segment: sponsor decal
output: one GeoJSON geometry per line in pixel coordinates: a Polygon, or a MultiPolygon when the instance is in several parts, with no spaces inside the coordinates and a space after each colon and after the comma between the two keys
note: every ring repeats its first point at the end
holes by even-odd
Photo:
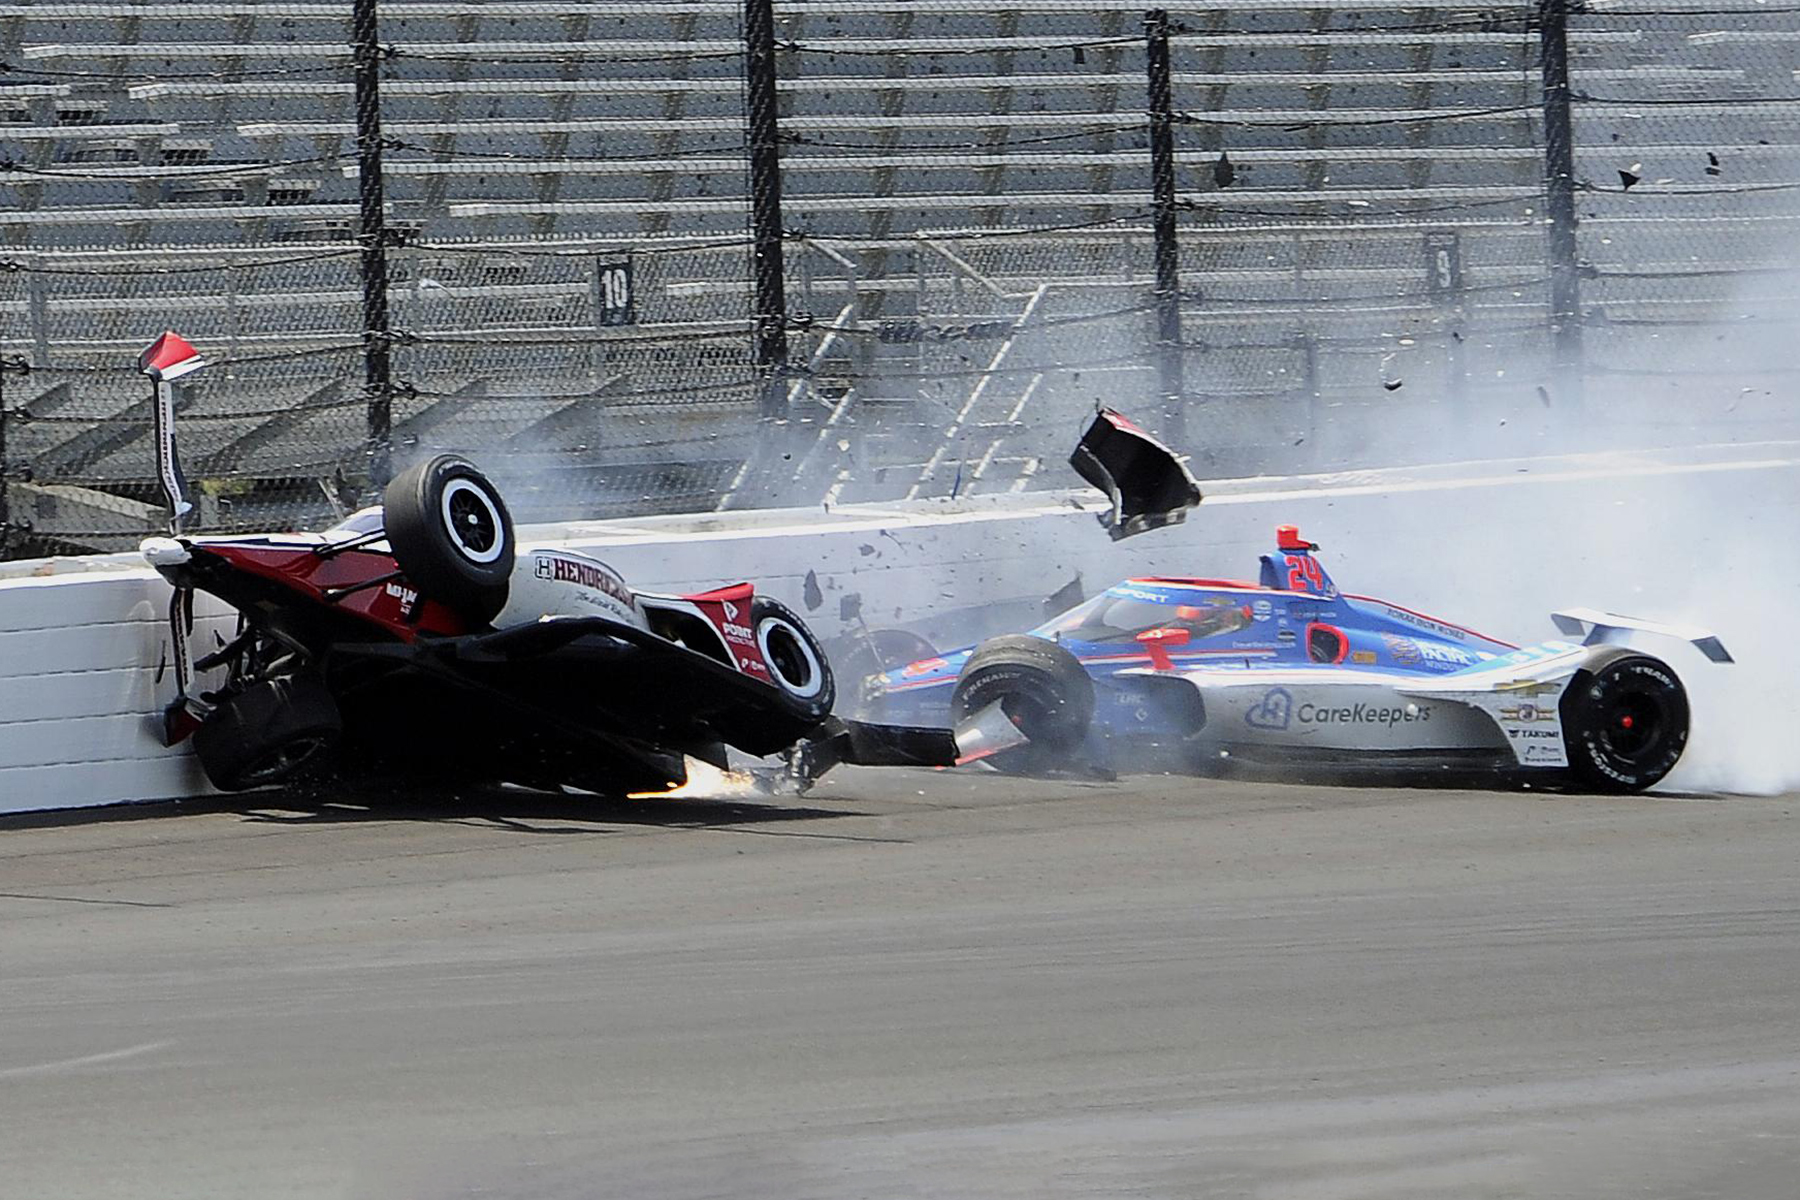
{"type": "Polygon", "coordinates": [[[1392,634],[1384,634],[1383,639],[1390,653],[1398,664],[1409,666],[1426,665],[1448,669],[1456,669],[1472,665],[1474,657],[1464,649],[1427,640],[1414,639],[1392,634]]]}
{"type": "Polygon", "coordinates": [[[1514,707],[1501,709],[1498,713],[1503,720],[1527,723],[1557,720],[1556,710],[1533,703],[1527,702],[1514,707]]]}
{"type": "Polygon", "coordinates": [[[1120,585],[1110,590],[1116,594],[1127,597],[1159,604],[1169,604],[1169,596],[1165,593],[1152,591],[1127,585],[1120,585]]]}
{"type": "Polygon", "coordinates": [[[1561,766],[1566,761],[1560,745],[1551,745],[1528,743],[1522,749],[1523,753],[1521,761],[1528,763],[1540,762],[1561,766]]]}
{"type": "Polygon", "coordinates": [[[722,605],[727,621],[736,621],[739,611],[739,606],[733,602],[729,601],[723,601],[722,605]]]}
{"type": "Polygon", "coordinates": [[[633,607],[634,597],[619,576],[603,564],[558,556],[538,555],[533,569],[538,577],[572,584],[602,593],[628,608],[633,607]]]}
{"type": "Polygon", "coordinates": [[[1291,722],[1293,711],[1292,695],[1284,688],[1273,688],[1266,692],[1257,704],[1245,712],[1245,721],[1251,728],[1278,731],[1286,730],[1291,722]]]}
{"type": "Polygon", "coordinates": [[[1383,640],[1390,655],[1395,662],[1403,666],[1419,666],[1422,660],[1418,645],[1412,639],[1392,634],[1382,634],[1383,640]]]}
{"type": "Polygon", "coordinates": [[[1381,604],[1382,615],[1396,621],[1430,633],[1434,636],[1460,642],[1467,640],[1468,634],[1463,630],[1432,619],[1394,606],[1381,604]]]}
{"type": "MultiPolygon", "coordinates": [[[[1496,689],[1512,696],[1534,700],[1539,698],[1555,696],[1561,691],[1562,686],[1561,682],[1547,682],[1528,680],[1519,680],[1499,684],[1496,689]]],[[[1542,709],[1543,705],[1537,705],[1536,708],[1542,709]]]]}
{"type": "Polygon", "coordinates": [[[1418,641],[1417,645],[1421,654],[1428,663],[1455,668],[1471,665],[1474,661],[1473,656],[1462,648],[1429,641],[1418,641]]]}
{"type": "Polygon", "coordinates": [[[915,662],[904,667],[901,672],[904,677],[912,678],[930,674],[948,666],[948,661],[941,657],[934,657],[915,662]]]}
{"type": "Polygon", "coordinates": [[[1376,663],[1377,657],[1376,652],[1365,650],[1356,650],[1351,653],[1351,661],[1356,664],[1367,665],[1376,663]]]}
{"type": "Polygon", "coordinates": [[[1319,705],[1312,702],[1303,702],[1295,712],[1295,717],[1301,724],[1316,725],[1378,725],[1392,728],[1398,725],[1430,722],[1433,709],[1416,704],[1396,705],[1380,705],[1363,702],[1333,706],[1319,705]]]}
{"type": "Polygon", "coordinates": [[[1517,741],[1559,741],[1561,736],[1558,730],[1551,728],[1508,726],[1506,731],[1510,739],[1517,741]]]}
{"type": "Polygon", "coordinates": [[[1298,639],[1295,630],[1284,628],[1277,631],[1277,640],[1280,645],[1294,645],[1298,639]]]}
{"type": "Polygon", "coordinates": [[[1270,600],[1264,599],[1258,599],[1252,602],[1252,613],[1255,620],[1260,621],[1267,621],[1273,616],[1273,606],[1270,600]]]}
{"type": "MultiPolygon", "coordinates": [[[[720,623],[722,631],[728,638],[738,641],[748,643],[753,642],[755,638],[754,631],[748,627],[728,619],[720,623]]],[[[734,610],[727,613],[728,618],[735,615],[735,605],[726,604],[727,609],[734,610]]]]}
{"type": "Polygon", "coordinates": [[[417,591],[409,587],[405,587],[398,583],[391,582],[385,585],[384,591],[387,595],[401,600],[403,608],[410,608],[418,599],[417,591]]]}

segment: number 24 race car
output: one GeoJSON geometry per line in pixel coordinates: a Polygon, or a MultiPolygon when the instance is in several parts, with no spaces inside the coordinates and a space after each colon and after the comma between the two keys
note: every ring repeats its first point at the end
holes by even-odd
{"type": "MultiPolygon", "coordinates": [[[[1134,741],[1178,749],[1198,763],[1233,757],[1290,768],[1448,766],[1568,774],[1579,785],[1603,791],[1638,791],[1659,782],[1677,763],[1687,742],[1690,713],[1684,684],[1665,661],[1619,644],[1631,633],[1687,639],[1715,664],[1732,661],[1719,639],[1706,632],[1578,608],[1553,614],[1565,638],[1522,648],[1387,601],[1340,592],[1309,542],[1289,525],[1278,529],[1275,552],[1261,556],[1258,581],[1165,577],[1129,579],[1031,629],[869,675],[861,691],[866,710],[880,719],[952,725],[962,758],[1015,772],[1110,760],[1112,743],[1134,741]]],[[[1178,522],[1200,495],[1178,459],[1116,413],[1102,412],[1075,452],[1074,466],[1113,498],[1113,512],[1102,518],[1118,536],[1178,522]]]]}

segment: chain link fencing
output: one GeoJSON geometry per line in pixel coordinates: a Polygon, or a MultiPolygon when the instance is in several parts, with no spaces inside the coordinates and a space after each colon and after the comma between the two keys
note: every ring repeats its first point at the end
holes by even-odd
{"type": "Polygon", "coordinates": [[[1173,194],[1152,195],[1146,8],[1110,0],[1040,0],[973,10],[935,0],[774,4],[773,86],[779,193],[754,206],[744,5],[731,3],[385,3],[377,5],[385,336],[371,322],[353,55],[351,6],[236,5],[227,25],[174,3],[124,10],[44,3],[0,15],[0,238],[0,446],[8,553],[121,547],[156,526],[147,397],[134,355],[165,327],[187,335],[215,365],[181,385],[180,436],[207,530],[308,526],[368,499],[386,452],[397,466],[442,449],[468,453],[497,477],[523,519],[962,495],[1067,485],[1067,444],[1096,402],[1120,406],[1179,441],[1204,475],[1280,473],[1555,449],[1597,426],[1628,440],[1683,436],[1697,404],[1722,437],[1784,436],[1800,135],[1800,9],[1737,0],[1294,6],[1239,2],[1168,8],[1173,194]],[[1582,372],[1555,368],[1543,33],[1546,14],[1568,20],[1582,372]],[[1179,342],[1159,335],[1156,213],[1172,212],[1179,342]],[[1163,354],[1174,355],[1180,394],[1168,396],[1163,354]]]}

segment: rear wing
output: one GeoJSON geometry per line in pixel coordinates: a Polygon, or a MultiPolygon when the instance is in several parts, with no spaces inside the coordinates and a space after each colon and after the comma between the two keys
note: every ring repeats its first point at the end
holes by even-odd
{"type": "Polygon", "coordinates": [[[1552,613],[1552,619],[1559,631],[1568,636],[1582,636],[1586,645],[1617,643],[1626,632],[1639,632],[1687,641],[1714,663],[1729,664],[1735,661],[1717,636],[1706,630],[1692,626],[1654,622],[1588,608],[1572,608],[1552,613]]]}
{"type": "Polygon", "coordinates": [[[1169,448],[1114,410],[1102,408],[1081,438],[1069,461],[1083,479],[1109,496],[1112,506],[1109,513],[1101,514],[1100,519],[1113,541],[1184,521],[1188,510],[1201,502],[1202,492],[1186,466],[1169,448]]]}

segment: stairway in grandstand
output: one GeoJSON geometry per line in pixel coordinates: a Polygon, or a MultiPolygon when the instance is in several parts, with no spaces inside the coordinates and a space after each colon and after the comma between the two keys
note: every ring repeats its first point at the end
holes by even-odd
{"type": "MultiPolygon", "coordinates": [[[[1057,0],[972,6],[940,0],[814,0],[777,4],[789,305],[796,318],[786,453],[746,480],[760,391],[750,363],[740,3],[390,2],[382,6],[385,189],[395,248],[395,428],[402,454],[464,448],[514,475],[533,515],[574,515],[730,503],[931,497],[1067,483],[1066,441],[1096,401],[1154,415],[1141,1],[1057,0]],[[628,256],[634,272],[635,325],[604,323],[600,274],[628,256]]],[[[7,378],[11,453],[38,486],[148,500],[148,449],[132,355],[165,325],[182,329],[227,364],[197,377],[183,417],[189,461],[217,521],[311,518],[363,464],[354,110],[344,3],[38,3],[0,9],[0,259],[0,350],[30,359],[32,375],[7,378]]],[[[1493,379],[1546,324],[1541,97],[1529,4],[1215,2],[1172,7],[1187,388],[1204,409],[1211,466],[1265,470],[1305,439],[1321,404],[1385,404],[1391,380],[1493,379]],[[1432,283],[1427,238],[1453,238],[1460,278],[1454,296],[1432,283]]],[[[1765,103],[1795,93],[1800,39],[1771,37],[1752,5],[1724,0],[1711,24],[1608,17],[1681,5],[1591,0],[1574,23],[1576,129],[1589,319],[1620,329],[1709,320],[1741,293],[1742,272],[1769,268],[1767,228],[1798,221],[1796,109],[1765,103]]],[[[1597,344],[1601,370],[1631,368],[1597,344]]]]}

